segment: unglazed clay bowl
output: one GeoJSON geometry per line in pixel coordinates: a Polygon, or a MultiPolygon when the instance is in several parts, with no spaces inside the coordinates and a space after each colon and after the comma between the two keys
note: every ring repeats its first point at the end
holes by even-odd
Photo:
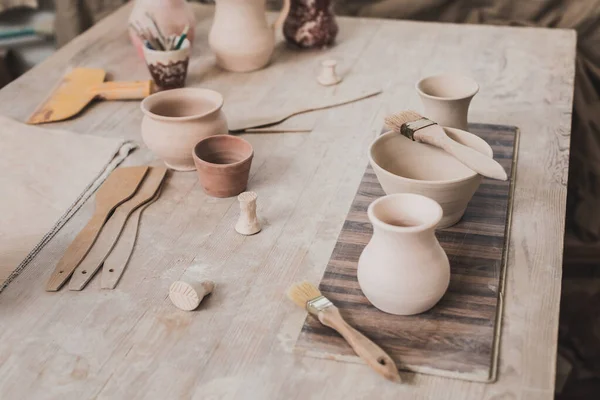
{"type": "Polygon", "coordinates": [[[254,152],[250,143],[240,137],[229,135],[208,137],[197,143],[192,154],[200,182],[205,192],[210,196],[222,198],[236,196],[246,190],[252,160],[254,152]]]}
{"type": "Polygon", "coordinates": [[[142,137],[145,143],[154,154],[163,160],[169,168],[180,171],[191,171],[195,169],[192,153],[195,145],[204,138],[216,135],[225,135],[229,132],[225,116],[222,111],[223,97],[218,92],[206,89],[192,88],[181,88],[156,93],[144,99],[141,104],[141,108],[144,113],[141,128],[142,137]]]}
{"type": "MultiPolygon", "coordinates": [[[[390,131],[377,138],[371,145],[369,151],[369,159],[372,166],[382,187],[386,194],[407,193],[419,194],[431,198],[441,205],[443,212],[443,216],[436,228],[443,228],[453,225],[458,222],[463,215],[468,204],[481,182],[482,176],[474,172],[449,154],[438,148],[411,140],[398,133],[390,131]]],[[[492,148],[482,139],[475,135],[468,132],[453,128],[443,128],[450,138],[460,143],[491,157],[493,156],[492,148]]]]}

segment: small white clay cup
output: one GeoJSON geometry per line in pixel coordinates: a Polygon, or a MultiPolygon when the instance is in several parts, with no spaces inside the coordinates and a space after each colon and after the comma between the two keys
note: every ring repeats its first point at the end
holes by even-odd
{"type": "Polygon", "coordinates": [[[145,59],[150,73],[155,83],[161,90],[165,90],[184,87],[187,75],[191,49],[191,45],[188,39],[185,39],[179,50],[166,51],[154,50],[144,46],[143,50],[145,59]]]}
{"type": "Polygon", "coordinates": [[[141,127],[141,132],[144,142],[153,153],[164,161],[167,167],[179,171],[190,171],[195,170],[195,166],[192,152],[196,144],[203,139],[211,136],[228,134],[228,128],[225,116],[221,109],[223,105],[223,96],[214,90],[195,88],[180,88],[156,93],[144,99],[141,104],[141,108],[144,114],[141,127]]]}
{"type": "Polygon", "coordinates": [[[449,262],[435,235],[435,228],[442,217],[442,209],[436,202],[424,196],[413,194],[395,194],[382,197],[371,203],[368,209],[368,217],[373,226],[373,236],[363,251],[358,261],[357,278],[362,291],[370,302],[379,309],[385,312],[398,315],[411,315],[423,312],[431,308],[442,298],[449,284],[450,274],[449,262]]]}
{"type": "Polygon", "coordinates": [[[429,76],[421,80],[416,85],[416,89],[423,103],[425,112],[424,116],[436,122],[442,126],[455,128],[463,130],[467,130],[468,126],[468,113],[470,102],[479,90],[478,84],[471,78],[464,76],[448,74],[429,76]]]}

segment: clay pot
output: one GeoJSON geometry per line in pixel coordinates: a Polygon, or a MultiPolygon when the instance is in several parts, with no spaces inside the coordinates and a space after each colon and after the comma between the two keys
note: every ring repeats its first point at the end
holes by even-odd
{"type": "Polygon", "coordinates": [[[266,0],[217,0],[214,20],[209,35],[209,44],[217,59],[217,64],[224,69],[236,72],[246,72],[259,69],[268,64],[275,46],[275,37],[273,29],[268,25],[266,18],[266,0]]]}
{"type": "MultiPolygon", "coordinates": [[[[187,24],[189,27],[187,37],[192,45],[194,41],[196,20],[193,9],[186,0],[136,0],[131,14],[129,18],[129,24],[139,22],[149,27],[152,25],[145,13],[150,13],[156,21],[161,30],[164,35],[180,35],[187,24]]],[[[130,26],[129,31],[130,38],[132,43],[136,49],[139,56],[143,59],[144,55],[143,51],[144,45],[130,26]]]]}
{"type": "Polygon", "coordinates": [[[289,12],[283,26],[283,33],[287,41],[302,48],[319,48],[331,46],[334,42],[338,32],[338,27],[334,17],[332,0],[291,0],[289,12]]]}
{"type": "Polygon", "coordinates": [[[425,111],[424,116],[432,120],[445,127],[451,127],[464,130],[468,129],[468,111],[471,100],[476,95],[479,90],[478,84],[472,79],[468,77],[457,75],[444,74],[428,77],[421,80],[416,84],[416,89],[422,101],[425,111]]]}
{"type": "MultiPolygon", "coordinates": [[[[458,222],[464,213],[468,203],[481,183],[482,177],[464,165],[451,155],[436,147],[413,141],[395,132],[387,132],[376,139],[371,145],[369,151],[369,160],[383,189],[387,194],[404,193],[414,193],[429,197],[441,205],[443,212],[443,216],[438,224],[438,228],[448,227],[458,222]]],[[[468,132],[451,128],[443,128],[448,136],[452,139],[492,158],[493,152],[490,146],[482,139],[468,132]]]]}
{"type": "Polygon", "coordinates": [[[220,198],[236,196],[246,190],[253,154],[253,149],[250,143],[239,137],[228,135],[205,138],[197,143],[194,149],[193,157],[201,185],[206,193],[211,196],[220,198]]]}
{"type": "Polygon", "coordinates": [[[368,217],[373,226],[373,236],[363,251],[358,261],[357,278],[362,291],[370,302],[379,309],[385,312],[398,315],[409,315],[421,313],[433,307],[442,297],[448,288],[450,276],[450,268],[448,258],[435,236],[435,228],[442,217],[442,209],[435,201],[423,196],[412,194],[395,194],[382,197],[371,203],[368,209],[368,217]]]}
{"type": "Polygon", "coordinates": [[[196,143],[207,137],[217,135],[226,135],[228,131],[226,119],[221,109],[223,105],[223,97],[217,92],[208,89],[188,88],[181,88],[155,93],[142,101],[141,108],[145,115],[142,121],[141,131],[144,142],[153,153],[163,160],[169,168],[180,171],[190,171],[195,169],[192,152],[196,143]]]}
{"type": "Polygon", "coordinates": [[[190,42],[186,39],[179,50],[167,51],[161,51],[150,49],[144,46],[144,54],[147,66],[152,77],[159,89],[164,90],[184,87],[187,75],[190,53],[190,42]]]}

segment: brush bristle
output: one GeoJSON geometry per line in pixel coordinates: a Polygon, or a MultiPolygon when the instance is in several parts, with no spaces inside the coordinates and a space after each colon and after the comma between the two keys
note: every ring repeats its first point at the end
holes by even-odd
{"type": "Polygon", "coordinates": [[[302,282],[293,284],[288,290],[287,293],[288,298],[302,308],[306,308],[306,303],[311,300],[320,296],[321,296],[321,292],[311,283],[307,281],[302,282]]]}
{"type": "Polygon", "coordinates": [[[416,112],[411,110],[407,110],[390,115],[385,118],[385,124],[386,128],[400,133],[401,126],[406,123],[415,121],[424,118],[416,112]]]}

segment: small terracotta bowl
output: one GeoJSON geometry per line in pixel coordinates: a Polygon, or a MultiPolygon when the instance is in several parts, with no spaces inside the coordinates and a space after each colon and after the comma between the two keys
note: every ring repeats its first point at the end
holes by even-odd
{"type": "Polygon", "coordinates": [[[193,157],[201,185],[206,193],[211,196],[222,198],[236,196],[246,190],[252,160],[254,152],[251,143],[239,137],[227,135],[208,137],[197,143],[193,152],[193,157]]]}
{"type": "MultiPolygon", "coordinates": [[[[376,139],[371,145],[369,151],[369,159],[380,183],[386,194],[403,193],[411,193],[418,194],[431,198],[441,205],[444,214],[436,228],[443,228],[453,225],[458,222],[463,215],[468,204],[481,182],[482,176],[474,172],[449,154],[438,148],[411,140],[395,132],[387,132],[376,139]]],[[[482,139],[475,135],[468,132],[453,128],[443,128],[449,137],[486,155],[493,157],[492,148],[482,139]]]]}

